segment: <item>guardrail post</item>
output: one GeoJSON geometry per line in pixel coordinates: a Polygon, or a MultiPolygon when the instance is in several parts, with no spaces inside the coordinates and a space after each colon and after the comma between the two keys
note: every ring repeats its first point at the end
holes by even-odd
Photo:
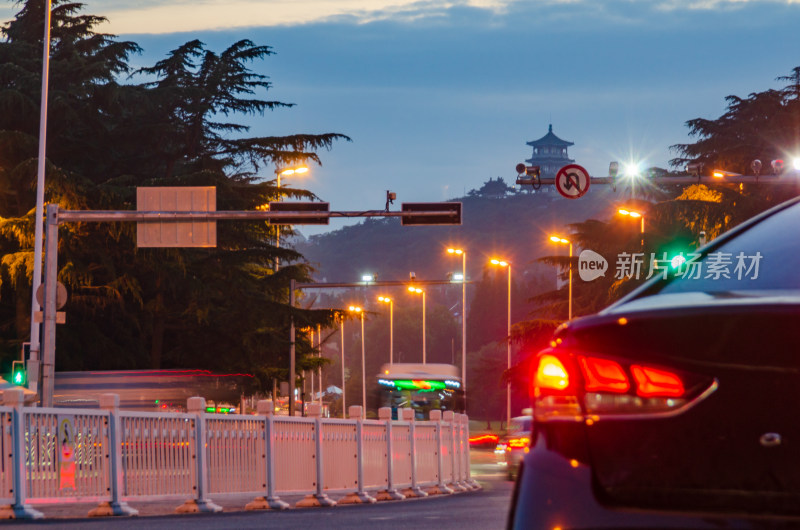
{"type": "Polygon", "coordinates": [[[443,475],[443,458],[442,425],[442,410],[431,410],[429,413],[429,421],[434,422],[436,441],[437,471],[438,483],[427,490],[430,495],[445,494],[453,493],[453,490],[447,487],[443,475]]]}
{"type": "Polygon", "coordinates": [[[462,418],[463,426],[463,438],[462,442],[466,449],[466,454],[464,459],[466,467],[466,481],[465,485],[475,490],[481,489],[480,484],[471,478],[471,464],[470,457],[469,434],[469,419],[467,414],[464,414],[462,418]]]}
{"type": "Polygon", "coordinates": [[[282,510],[290,508],[289,504],[280,500],[276,493],[275,467],[274,454],[274,405],[272,400],[259,400],[257,403],[257,416],[264,416],[264,453],[262,457],[265,463],[265,488],[267,493],[266,497],[258,497],[246,505],[245,510],[274,509],[282,510]]]}
{"type": "Polygon", "coordinates": [[[456,452],[456,447],[460,445],[457,436],[457,432],[460,432],[460,429],[457,430],[458,415],[451,411],[444,411],[442,415],[443,421],[448,424],[445,428],[449,430],[450,434],[449,452],[451,465],[450,466],[451,473],[446,483],[452,490],[464,491],[467,489],[460,485],[458,474],[458,470],[460,462],[460,451],[456,452]]]}
{"type": "Polygon", "coordinates": [[[296,507],[321,507],[335,506],[337,503],[328,497],[324,490],[324,477],[322,433],[321,406],[317,403],[310,403],[306,407],[307,416],[314,419],[316,460],[316,494],[307,496],[297,503],[296,507]]]}
{"type": "Polygon", "coordinates": [[[361,406],[355,405],[349,407],[349,419],[356,419],[356,433],[357,451],[356,455],[357,467],[357,491],[347,495],[338,501],[339,504],[348,504],[375,503],[376,499],[368,494],[364,489],[364,479],[363,466],[364,462],[363,445],[363,411],[361,406]]]}
{"type": "Polygon", "coordinates": [[[207,441],[207,435],[205,421],[206,400],[201,397],[190,397],[187,401],[187,412],[195,416],[195,441],[196,486],[195,498],[188,500],[176,509],[176,513],[218,512],[222,511],[222,507],[214,503],[206,497],[208,490],[207,441]]]}
{"type": "Polygon", "coordinates": [[[417,486],[416,473],[416,451],[415,428],[415,413],[413,409],[409,408],[402,408],[402,420],[409,422],[410,428],[411,465],[411,487],[402,491],[402,494],[407,497],[425,497],[429,494],[417,486]]]}
{"type": "Polygon", "coordinates": [[[14,505],[0,507],[0,518],[11,519],[38,519],[43,518],[44,514],[26,505],[26,487],[27,483],[26,468],[25,434],[24,415],[24,394],[22,389],[8,389],[3,392],[2,402],[4,406],[13,407],[10,426],[3,426],[3,428],[11,428],[13,443],[11,450],[12,456],[13,490],[14,505]]]}
{"type": "Polygon", "coordinates": [[[458,472],[457,479],[457,483],[463,491],[473,489],[466,483],[466,471],[469,464],[468,459],[468,440],[464,440],[463,433],[466,415],[457,413],[454,416],[454,424],[455,432],[454,437],[457,449],[458,472]]]}
{"type": "Polygon", "coordinates": [[[123,485],[121,445],[121,424],[119,416],[119,394],[107,393],[100,396],[100,408],[109,412],[107,427],[108,431],[107,444],[109,472],[110,492],[111,498],[110,502],[102,502],[88,513],[89,517],[112,516],[136,516],[140,512],[128,506],[127,502],[120,501],[123,485]]]}
{"type": "Polygon", "coordinates": [[[405,495],[398,492],[394,486],[393,453],[392,430],[392,409],[389,407],[383,407],[378,410],[379,420],[384,421],[386,426],[387,448],[387,488],[377,493],[376,498],[378,501],[399,500],[405,499],[405,495]]]}

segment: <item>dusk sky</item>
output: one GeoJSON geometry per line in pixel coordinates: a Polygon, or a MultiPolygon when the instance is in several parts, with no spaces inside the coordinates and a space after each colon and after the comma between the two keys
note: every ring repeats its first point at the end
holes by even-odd
{"type": "MultiPolygon", "coordinates": [[[[690,142],[684,122],[695,117],[717,118],[724,111],[727,94],[743,95],[784,85],[774,79],[800,65],[800,1],[740,0],[320,0],[96,0],[86,0],[86,13],[108,16],[110,23],[100,29],[138,43],[145,52],[132,58],[135,66],[150,65],[181,44],[197,37],[217,52],[243,37],[274,48],[277,54],[251,66],[254,70],[270,76],[274,89],[258,97],[296,103],[296,108],[276,110],[258,118],[241,118],[252,126],[251,135],[338,132],[352,137],[353,143],[338,142],[308,178],[288,182],[311,190],[337,210],[382,209],[387,188],[396,192],[400,201],[438,201],[457,197],[498,175],[513,185],[516,164],[532,156],[527,142],[543,136],[551,122],[556,135],[575,143],[569,155],[596,176],[606,176],[609,161],[642,158],[648,164],[667,168],[671,144],[690,142]]],[[[18,7],[8,1],[0,10],[0,19],[8,20],[18,7]]]]}

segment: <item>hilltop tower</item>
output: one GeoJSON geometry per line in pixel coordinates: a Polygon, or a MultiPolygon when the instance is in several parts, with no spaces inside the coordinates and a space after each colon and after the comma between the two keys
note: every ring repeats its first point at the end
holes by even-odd
{"type": "Polygon", "coordinates": [[[545,177],[554,178],[559,169],[563,166],[575,162],[568,157],[568,147],[574,145],[574,143],[561,139],[554,134],[552,128],[552,124],[550,124],[547,134],[537,140],[527,142],[526,145],[532,146],[533,150],[532,158],[526,160],[527,165],[540,166],[541,170],[541,177],[545,177]]]}

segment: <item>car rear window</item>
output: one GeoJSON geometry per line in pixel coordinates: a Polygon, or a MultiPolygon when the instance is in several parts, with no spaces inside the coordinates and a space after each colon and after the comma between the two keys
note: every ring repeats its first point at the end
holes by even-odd
{"type": "Polygon", "coordinates": [[[687,256],[687,261],[676,270],[676,277],[663,285],[658,294],[689,292],[722,292],[800,290],[800,238],[797,233],[800,226],[800,203],[774,214],[701,257],[697,256],[687,256]]]}

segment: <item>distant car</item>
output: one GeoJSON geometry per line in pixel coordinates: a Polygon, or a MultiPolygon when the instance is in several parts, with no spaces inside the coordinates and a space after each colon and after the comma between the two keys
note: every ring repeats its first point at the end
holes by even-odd
{"type": "Polygon", "coordinates": [[[529,454],[525,455],[513,497],[508,527],[518,529],[689,528],[800,528],[800,236],[800,197],[770,210],[705,246],[693,262],[704,271],[698,278],[674,275],[653,280],[597,315],[577,319],[558,328],[550,348],[539,353],[533,368],[533,437],[529,454]],[[727,277],[713,275],[726,260],[729,264],[727,277]],[[743,270],[736,270],[739,257],[747,258],[743,270]]]}
{"type": "Polygon", "coordinates": [[[495,452],[500,460],[500,463],[506,466],[506,471],[508,480],[515,480],[524,455],[528,450],[531,437],[531,423],[532,419],[530,415],[512,418],[509,424],[507,435],[501,438],[498,442],[495,452]]]}

